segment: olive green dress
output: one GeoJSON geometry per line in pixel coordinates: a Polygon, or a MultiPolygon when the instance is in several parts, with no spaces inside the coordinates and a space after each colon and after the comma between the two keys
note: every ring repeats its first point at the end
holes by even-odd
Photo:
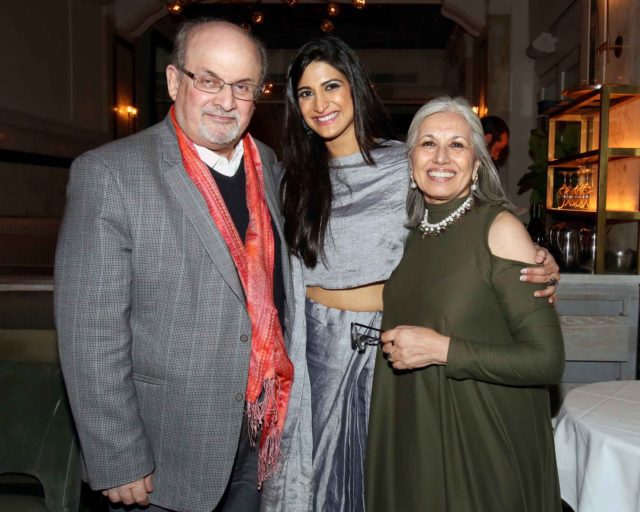
{"type": "MultiPolygon", "coordinates": [[[[379,349],[374,376],[366,465],[366,512],[534,512],[561,511],[561,505],[550,416],[549,394],[546,385],[560,381],[564,364],[563,341],[555,309],[546,300],[532,297],[536,285],[519,283],[519,272],[526,264],[491,255],[487,240],[489,226],[501,209],[495,206],[477,206],[438,237],[423,238],[416,230],[409,235],[402,260],[385,286],[383,328],[388,329],[398,325],[427,326],[451,337],[447,364],[405,372],[393,372],[379,349]]],[[[444,205],[429,206],[430,222],[438,222],[463,202],[464,198],[444,205]]]]}

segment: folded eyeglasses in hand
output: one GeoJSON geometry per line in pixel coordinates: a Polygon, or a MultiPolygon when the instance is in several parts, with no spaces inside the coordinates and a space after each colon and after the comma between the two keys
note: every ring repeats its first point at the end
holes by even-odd
{"type": "Polygon", "coordinates": [[[354,322],[351,322],[351,341],[352,349],[362,353],[365,351],[367,345],[372,346],[376,346],[381,342],[380,335],[384,332],[380,329],[370,326],[354,322]]]}

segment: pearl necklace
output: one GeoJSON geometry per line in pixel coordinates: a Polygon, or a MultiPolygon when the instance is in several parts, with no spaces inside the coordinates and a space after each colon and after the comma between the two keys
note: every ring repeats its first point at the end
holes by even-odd
{"type": "Polygon", "coordinates": [[[474,201],[473,196],[469,194],[469,197],[455,210],[441,221],[433,224],[428,222],[429,211],[426,207],[425,210],[424,217],[418,227],[423,237],[438,236],[445,232],[451,225],[462,218],[472,208],[474,201]]]}

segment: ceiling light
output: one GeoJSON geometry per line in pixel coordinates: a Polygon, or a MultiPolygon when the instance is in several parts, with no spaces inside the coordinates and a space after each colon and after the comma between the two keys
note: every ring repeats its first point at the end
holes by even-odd
{"type": "Polygon", "coordinates": [[[329,20],[328,19],[324,19],[320,24],[320,28],[324,33],[328,33],[332,32],[334,28],[334,24],[329,20]]]}
{"type": "Polygon", "coordinates": [[[340,11],[340,7],[337,3],[333,2],[330,2],[327,6],[327,14],[330,16],[336,16],[338,15],[340,11]]]}
{"type": "Polygon", "coordinates": [[[167,8],[172,15],[177,15],[181,13],[183,9],[184,5],[182,1],[180,0],[175,0],[173,1],[172,1],[167,4],[167,8]]]}
{"type": "Polygon", "coordinates": [[[251,16],[251,21],[255,24],[262,24],[264,20],[264,14],[260,11],[254,11],[251,16]]]}

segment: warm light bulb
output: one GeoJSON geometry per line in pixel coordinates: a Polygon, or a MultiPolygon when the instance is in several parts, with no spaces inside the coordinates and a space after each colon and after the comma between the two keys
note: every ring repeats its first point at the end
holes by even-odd
{"type": "Polygon", "coordinates": [[[135,107],[131,105],[123,105],[121,106],[117,106],[113,108],[113,111],[117,114],[121,115],[125,115],[129,117],[136,117],[138,113],[138,109],[135,107]]]}
{"type": "Polygon", "coordinates": [[[281,1],[290,7],[294,7],[298,5],[299,1],[297,0],[283,0],[281,1]]]}
{"type": "Polygon", "coordinates": [[[170,14],[176,15],[181,13],[183,9],[183,4],[181,0],[176,0],[171,2],[167,5],[168,11],[169,9],[170,14]]]}
{"type": "Polygon", "coordinates": [[[329,16],[336,16],[338,15],[340,11],[340,6],[336,3],[332,2],[327,5],[327,12],[329,16]]]}
{"type": "Polygon", "coordinates": [[[264,87],[262,93],[263,95],[268,96],[272,94],[274,85],[273,82],[266,82],[264,85],[264,87]]]}
{"type": "Polygon", "coordinates": [[[325,19],[321,22],[320,29],[325,33],[329,33],[333,31],[334,27],[333,23],[329,20],[325,19]]]}
{"type": "Polygon", "coordinates": [[[264,20],[264,14],[260,11],[254,11],[251,16],[251,21],[255,24],[262,24],[264,20]]]}
{"type": "Polygon", "coordinates": [[[366,0],[352,0],[352,4],[356,9],[360,9],[364,8],[366,4],[366,0]]]}

